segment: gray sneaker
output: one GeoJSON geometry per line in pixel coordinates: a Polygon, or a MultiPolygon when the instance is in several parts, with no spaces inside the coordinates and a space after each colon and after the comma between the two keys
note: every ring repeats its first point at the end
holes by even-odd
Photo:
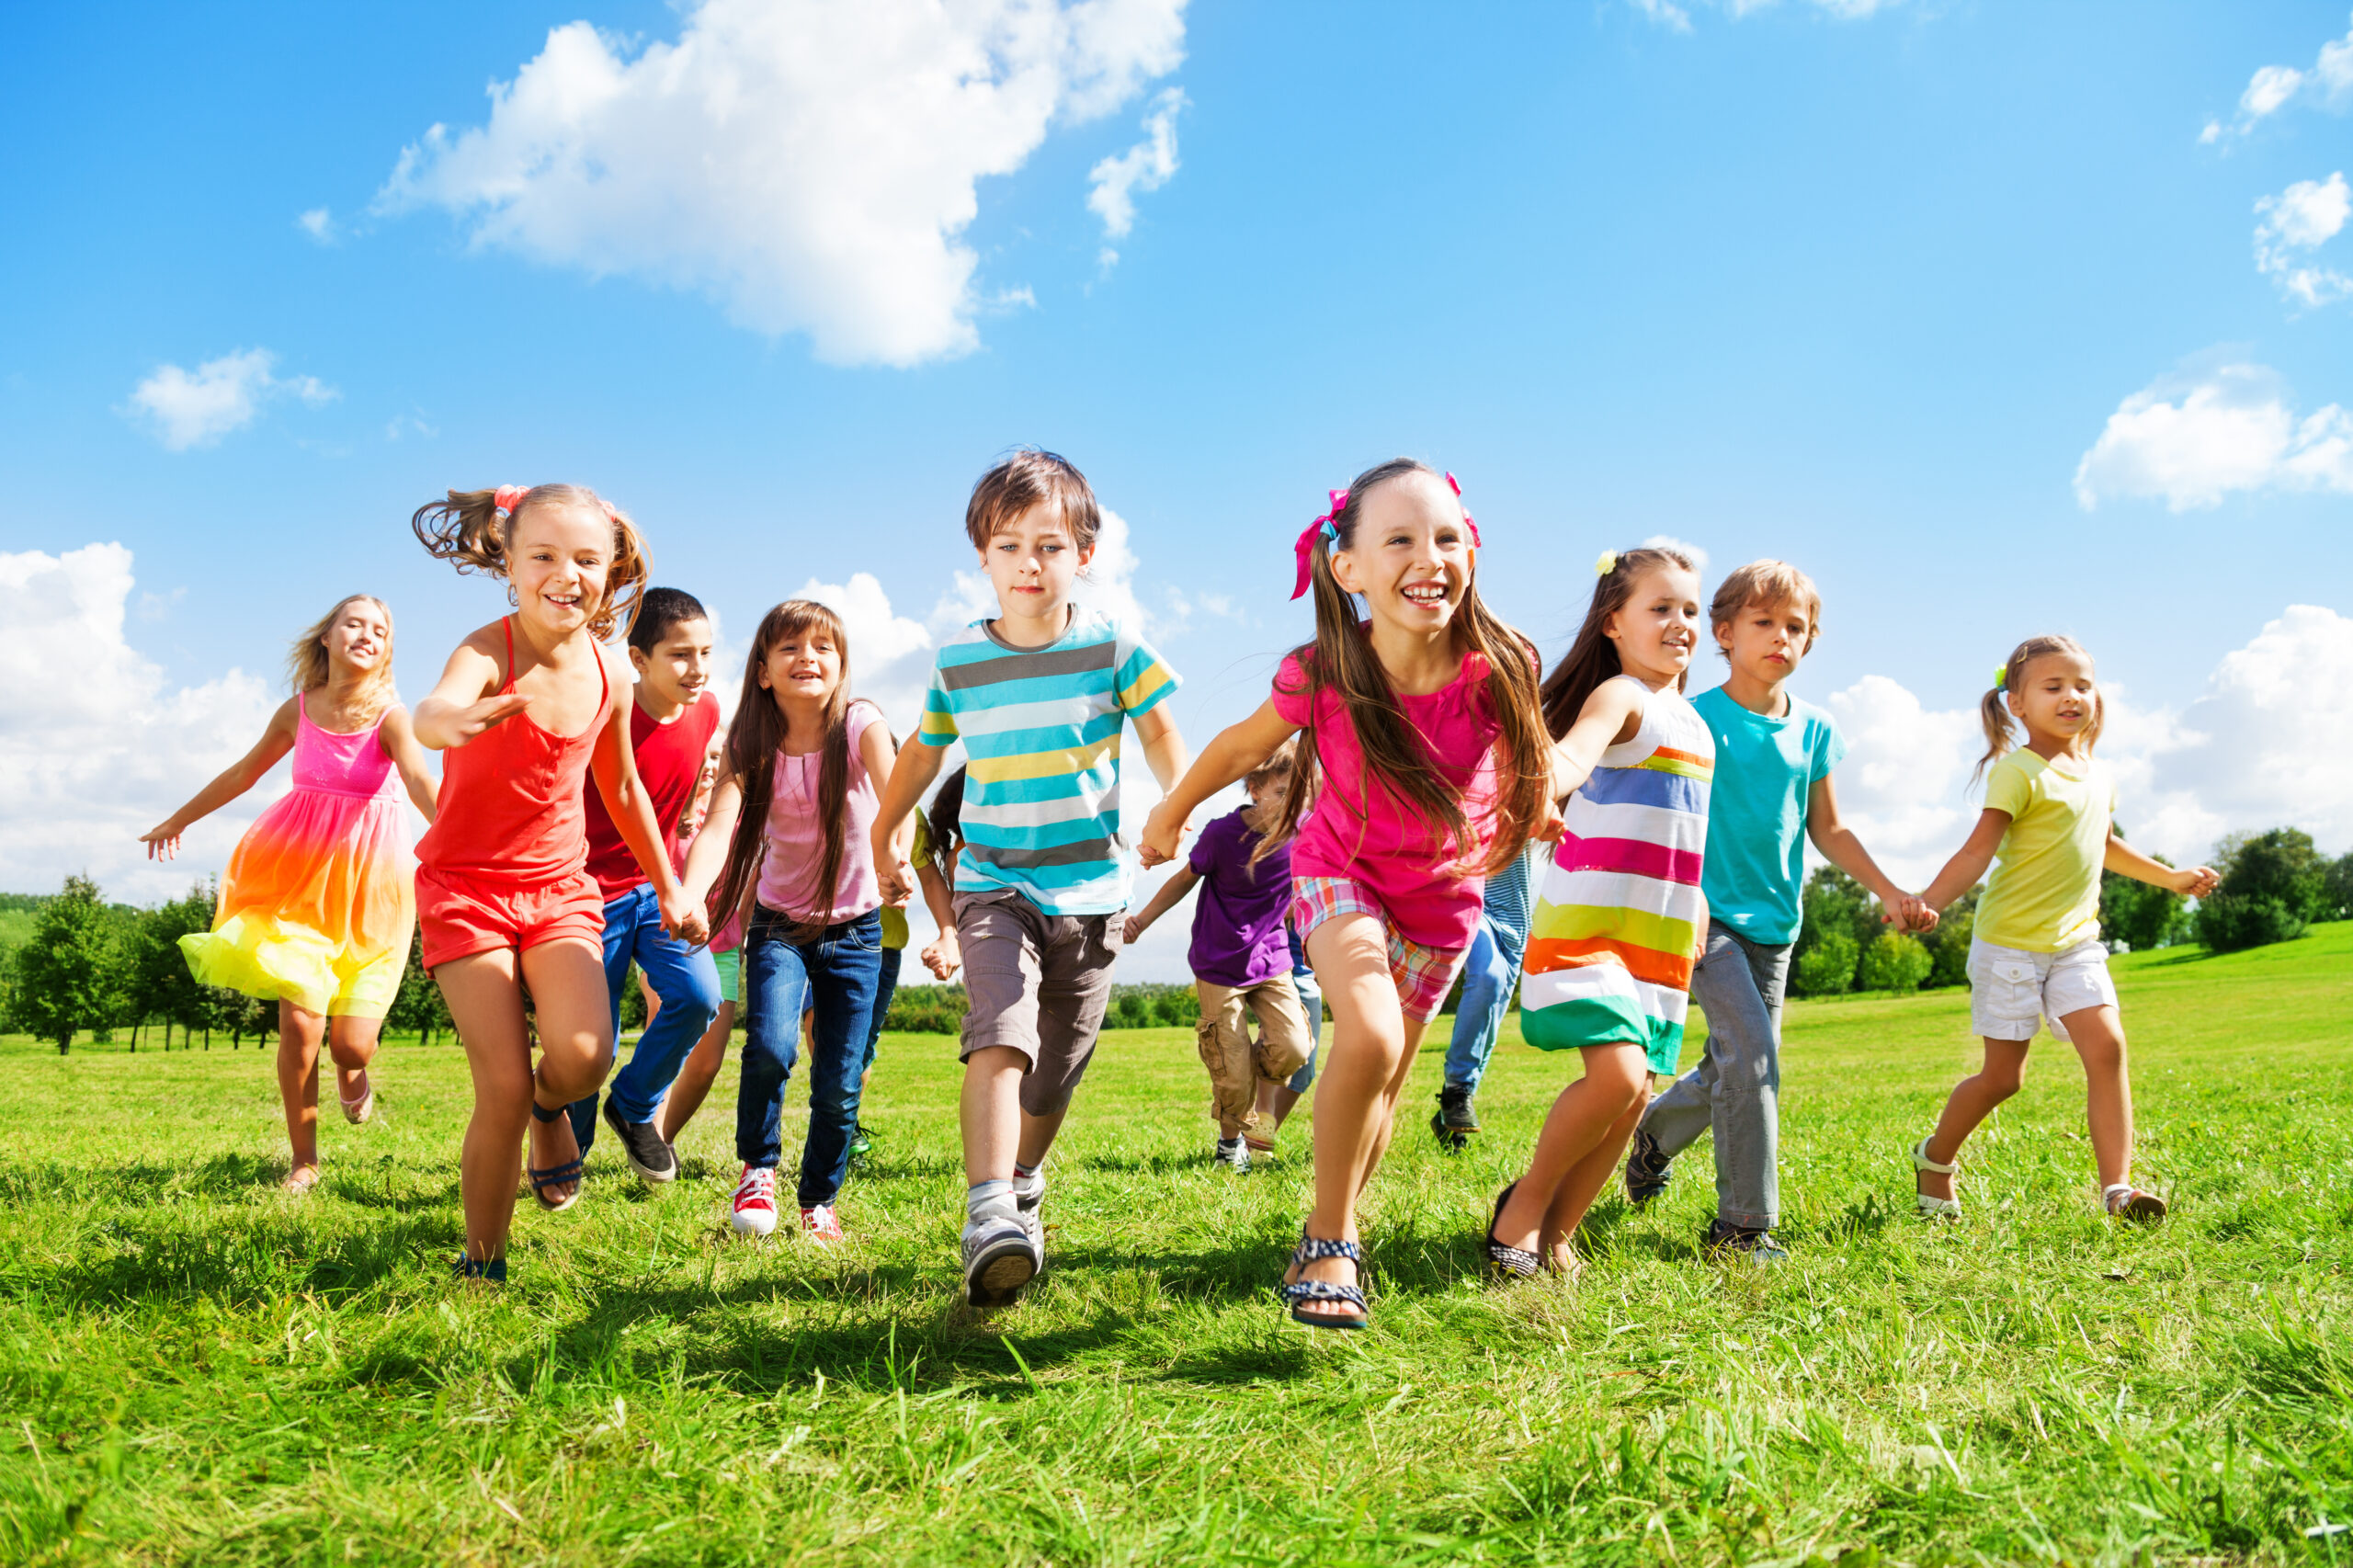
{"type": "Polygon", "coordinates": [[[961,1251],[966,1294],[971,1307],[986,1310],[1009,1304],[1042,1268],[1042,1248],[1035,1230],[1034,1209],[1029,1216],[995,1216],[968,1222],[962,1233],[961,1251]]]}
{"type": "Polygon", "coordinates": [[[679,1166],[674,1151],[653,1122],[629,1122],[621,1119],[615,1101],[608,1096],[603,1105],[603,1118],[621,1142],[629,1165],[639,1177],[649,1184],[665,1184],[675,1179],[679,1166]]]}

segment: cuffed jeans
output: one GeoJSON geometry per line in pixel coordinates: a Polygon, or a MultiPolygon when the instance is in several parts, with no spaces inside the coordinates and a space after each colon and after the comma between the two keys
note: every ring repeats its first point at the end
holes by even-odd
{"type": "MultiPolygon", "coordinates": [[[[692,948],[665,931],[655,889],[643,883],[607,903],[604,909],[603,957],[616,1040],[620,1032],[620,1012],[630,965],[635,961],[661,1005],[658,1014],[633,1046],[630,1062],[613,1078],[608,1091],[620,1119],[631,1122],[652,1121],[687,1057],[717,1014],[721,1002],[716,963],[708,950],[692,948]]],[[[584,1157],[593,1142],[597,1127],[597,1096],[593,1093],[567,1108],[574,1134],[584,1157]]]]}
{"type": "Polygon", "coordinates": [[[1652,1101],[1640,1124],[1669,1159],[1691,1145],[1702,1131],[1713,1131],[1719,1220],[1727,1224],[1767,1230],[1778,1222],[1778,1107],[1779,1025],[1791,947],[1754,943],[1711,920],[1703,955],[1692,976],[1691,994],[1705,1013],[1708,1035],[1701,1062],[1652,1101]]]}
{"type": "Polygon", "coordinates": [[[780,1119],[784,1089],[797,1057],[803,1007],[814,1008],[814,1037],[810,1042],[810,1118],[798,1186],[798,1202],[803,1210],[834,1203],[843,1181],[858,1108],[865,1047],[880,977],[882,949],[879,911],[824,927],[810,941],[793,942],[791,920],[757,904],[743,944],[742,992],[750,1001],[750,1019],[742,1057],[736,1127],[737,1154],[745,1165],[775,1167],[781,1162],[780,1119]]]}

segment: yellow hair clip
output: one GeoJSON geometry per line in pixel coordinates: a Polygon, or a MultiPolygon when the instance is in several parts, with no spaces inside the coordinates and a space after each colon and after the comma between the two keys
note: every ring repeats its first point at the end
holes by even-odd
{"type": "Polygon", "coordinates": [[[1994,680],[1994,688],[1998,691],[2006,690],[2006,681],[2007,666],[2006,662],[1997,666],[1994,680]]]}
{"type": "Polygon", "coordinates": [[[1595,567],[1597,576],[1605,577],[1614,572],[1619,558],[1614,551],[1605,551],[1596,559],[1595,567]]]}

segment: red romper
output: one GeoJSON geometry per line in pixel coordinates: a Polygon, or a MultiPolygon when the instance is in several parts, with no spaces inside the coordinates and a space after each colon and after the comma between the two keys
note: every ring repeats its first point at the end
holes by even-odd
{"type": "MultiPolygon", "coordinates": [[[[601,945],[604,903],[597,883],[585,869],[587,855],[584,791],[593,746],[608,718],[611,694],[599,649],[600,703],[595,720],[582,734],[568,738],[551,734],[522,711],[445,754],[437,819],[417,844],[416,895],[425,969],[483,951],[527,949],[569,937],[601,945]]],[[[501,620],[506,642],[508,676],[498,695],[515,690],[511,618],[501,620]]]]}

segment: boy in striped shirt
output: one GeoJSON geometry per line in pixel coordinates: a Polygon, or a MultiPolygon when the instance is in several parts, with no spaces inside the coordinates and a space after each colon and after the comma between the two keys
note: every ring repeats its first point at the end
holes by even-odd
{"type": "Polygon", "coordinates": [[[961,1253],[968,1300],[977,1308],[1006,1303],[1042,1268],[1041,1165],[1096,1045],[1128,903],[1131,870],[1118,827],[1122,725],[1132,722],[1146,760],[1165,791],[1189,761],[1176,725],[1162,705],[1179,681],[1133,630],[1073,602],[1073,589],[1097,547],[1101,511],[1083,474],[1058,455],[1026,449],[983,474],[967,506],[967,531],[997,595],[1000,616],[979,620],[940,649],[915,743],[899,753],[872,834],[887,900],[904,899],[914,888],[900,838],[912,812],[940,770],[949,744],[962,739],[969,761],[961,824],[965,844],[952,869],[953,903],[969,999],[961,1050],[966,1071],[959,1108],[969,1189],[961,1253]]]}

